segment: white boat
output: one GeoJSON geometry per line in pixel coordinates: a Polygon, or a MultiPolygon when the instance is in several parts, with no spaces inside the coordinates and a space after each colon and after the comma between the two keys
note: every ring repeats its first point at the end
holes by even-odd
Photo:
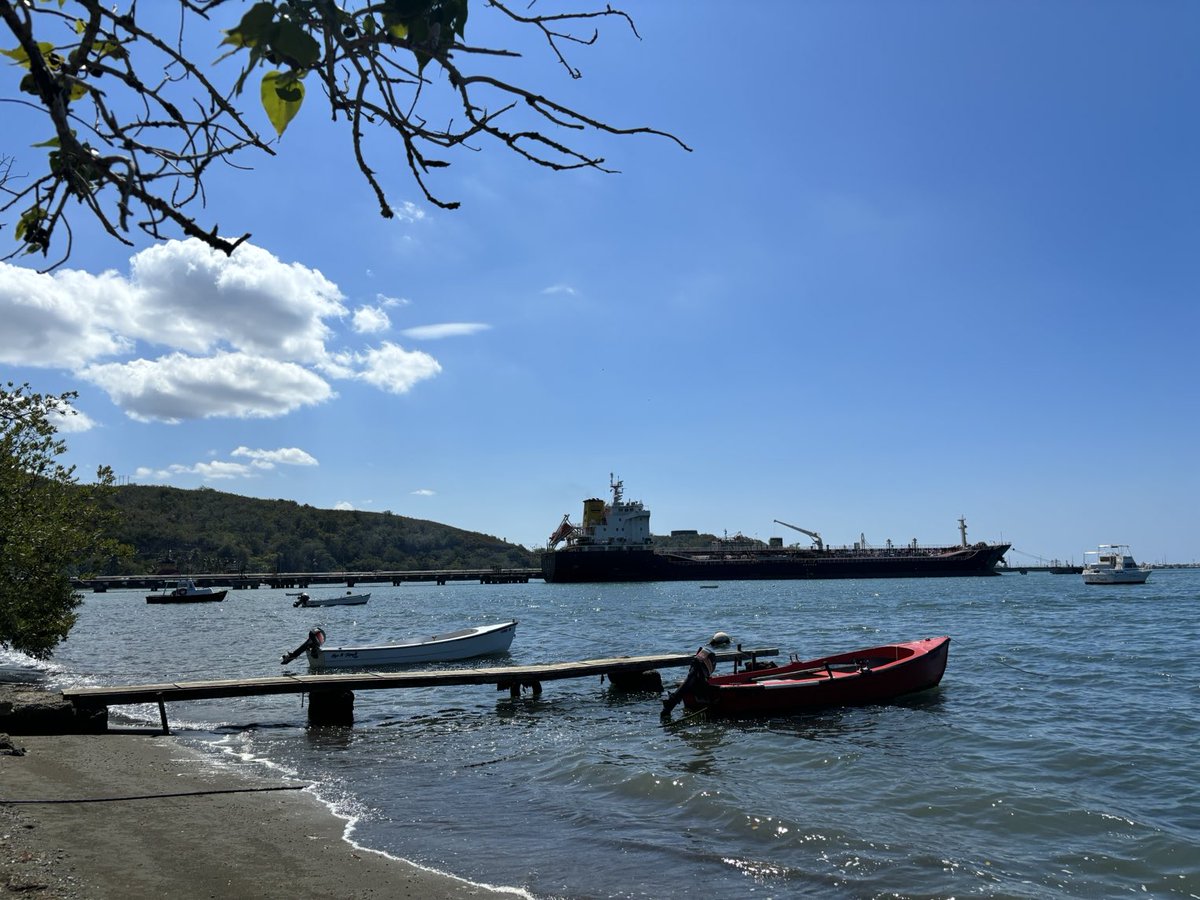
{"type": "Polygon", "coordinates": [[[207,587],[197,587],[191,578],[182,580],[171,592],[150,594],[145,597],[147,603],[154,604],[208,602],[218,602],[224,600],[228,590],[217,590],[207,587]]]}
{"type": "Polygon", "coordinates": [[[351,647],[325,647],[325,633],[319,627],[310,630],[308,639],[294,651],[283,656],[281,663],[286,664],[303,654],[307,656],[310,666],[321,668],[332,667],[357,667],[394,666],[433,662],[446,662],[504,653],[508,651],[516,632],[517,620],[502,623],[473,627],[427,637],[411,639],[394,644],[351,647]]]}
{"type": "Polygon", "coordinates": [[[1082,574],[1083,581],[1087,584],[1144,584],[1152,571],[1149,567],[1139,566],[1131,555],[1129,545],[1117,545],[1101,544],[1096,551],[1086,551],[1082,574]]]}
{"type": "Polygon", "coordinates": [[[293,603],[293,607],[321,607],[341,605],[362,605],[367,603],[371,593],[355,594],[348,589],[346,594],[327,597],[312,597],[305,592],[301,592],[293,603]]]}

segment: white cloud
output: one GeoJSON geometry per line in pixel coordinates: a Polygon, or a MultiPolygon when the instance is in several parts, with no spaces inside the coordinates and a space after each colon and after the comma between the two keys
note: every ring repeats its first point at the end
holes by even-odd
{"type": "Polygon", "coordinates": [[[136,254],[131,261],[131,302],[120,331],[145,342],[202,354],[222,345],[278,359],[309,362],[323,358],[330,331],[323,319],[346,315],[339,289],[317,270],[282,262],[267,251],[252,245],[242,245],[230,257],[194,239],[162,243],[136,254]]]}
{"type": "Polygon", "coordinates": [[[251,449],[241,445],[230,454],[234,457],[242,457],[251,458],[253,466],[264,469],[272,469],[276,465],[311,466],[317,466],[318,462],[314,456],[299,448],[281,448],[274,450],[251,449]]]}
{"type": "Polygon", "coordinates": [[[191,357],[177,353],[157,360],[136,360],[126,363],[99,364],[80,369],[79,376],[103,388],[129,417],[141,421],[161,421],[174,424],[186,419],[221,417],[250,418],[277,417],[304,406],[318,404],[336,395],[322,378],[299,365],[234,353],[220,353],[208,358],[191,357]]]}
{"type": "Polygon", "coordinates": [[[204,481],[211,481],[259,477],[263,472],[273,470],[277,465],[314,466],[319,464],[311,454],[299,448],[281,448],[274,450],[253,449],[240,445],[229,455],[252,460],[249,464],[226,460],[209,460],[188,465],[182,464],[173,464],[163,468],[140,467],[135,470],[134,480],[146,482],[167,481],[186,476],[197,476],[204,481]]]}
{"type": "Polygon", "coordinates": [[[414,203],[410,201],[405,201],[398,207],[393,207],[392,211],[398,219],[407,222],[417,222],[425,219],[426,215],[425,211],[414,203]]]}
{"type": "Polygon", "coordinates": [[[153,469],[146,467],[140,467],[135,470],[134,478],[138,481],[168,480],[181,475],[196,475],[207,481],[255,477],[257,474],[252,467],[227,461],[212,461],[210,462],[201,462],[191,465],[173,464],[164,469],[153,469]]]}
{"type": "Polygon", "coordinates": [[[418,489],[411,492],[413,496],[433,496],[437,493],[430,489],[418,489]]]}
{"type": "Polygon", "coordinates": [[[578,291],[573,287],[564,283],[558,283],[545,288],[540,292],[544,295],[557,295],[578,296],[578,291]]]}
{"type": "Polygon", "coordinates": [[[449,337],[466,336],[489,330],[491,326],[483,323],[442,323],[404,329],[402,333],[407,337],[419,340],[436,340],[449,337]]]}
{"type": "MultiPolygon", "coordinates": [[[[315,269],[279,260],[266,250],[245,243],[229,257],[194,239],[157,244],[131,257],[128,277],[112,270],[96,275],[72,269],[45,274],[0,262],[0,364],[67,369],[107,391],[111,400],[136,420],[169,422],[218,417],[275,417],[337,397],[327,379],[360,380],[391,393],[403,393],[442,370],[434,357],[386,343],[376,348],[329,346],[337,336],[332,328],[350,317],[350,327],[359,334],[377,333],[392,327],[387,309],[409,305],[409,300],[378,294],[375,306],[365,305],[350,316],[339,288],[315,269]]],[[[428,337],[472,333],[487,326],[460,325],[419,328],[413,334],[428,337]]],[[[75,417],[63,427],[80,430],[95,424],[85,417],[75,417]]],[[[415,221],[425,213],[409,203],[404,213],[415,221]]]]}
{"type": "Polygon", "coordinates": [[[0,330],[0,362],[16,365],[72,368],[96,359],[128,353],[134,343],[109,324],[117,317],[115,310],[123,305],[130,286],[114,272],[106,272],[98,276],[70,270],[54,274],[43,274],[0,262],[0,320],[5,324],[0,330]]]}
{"type": "Polygon", "coordinates": [[[400,394],[407,393],[415,384],[441,373],[441,366],[433,357],[420,351],[410,351],[389,342],[384,342],[382,346],[359,355],[356,360],[365,367],[358,377],[362,380],[390,393],[400,394]]]}
{"type": "Polygon", "coordinates": [[[353,511],[355,509],[354,505],[347,501],[340,501],[335,504],[333,508],[337,510],[353,511]]]}
{"type": "Polygon", "coordinates": [[[76,409],[70,409],[70,412],[62,413],[52,410],[46,416],[57,432],[62,433],[83,433],[97,427],[97,423],[87,415],[76,409]]]}
{"type": "Polygon", "coordinates": [[[391,323],[387,314],[381,307],[362,306],[353,313],[352,325],[355,331],[360,334],[376,333],[385,331],[390,327],[391,323]]]}

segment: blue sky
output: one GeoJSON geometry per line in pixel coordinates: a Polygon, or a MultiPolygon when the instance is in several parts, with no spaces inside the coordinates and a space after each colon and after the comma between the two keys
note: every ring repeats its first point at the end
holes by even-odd
{"type": "MultiPolygon", "coordinates": [[[[543,171],[486,145],[430,176],[432,190],[463,205],[446,212],[425,202],[394,146],[376,139],[374,162],[399,216],[386,222],[350,159],[347,136],[314,104],[300,113],[271,158],[252,159],[253,171],[214,168],[206,216],[228,234],[251,231],[251,244],[229,261],[182,242],[125,248],[76,216],[73,258],[51,276],[36,275],[37,258],[0,265],[0,377],[52,392],[78,389],[82,428],[66,435],[81,473],[107,462],[122,479],[412,515],[540,547],[565,512],[577,520],[583,498],[607,495],[610,472],[651,509],[656,533],[682,528],[800,539],[775,518],[821,532],[827,543],[956,542],[958,516],[966,516],[972,540],[1012,541],[1011,562],[1074,558],[1098,543],[1125,542],[1147,561],[1200,560],[1197,360],[1200,216],[1200,8],[1189,2],[763,2],[743,6],[701,1],[626,3],[642,38],[610,24],[596,46],[572,51],[584,78],[573,82],[539,50],[521,65],[545,92],[617,126],[653,126],[680,136],[691,152],[661,137],[579,137],[621,173],[543,171]]],[[[6,104],[0,149],[21,158],[46,127],[6,104]]],[[[472,44],[504,41],[496,21],[481,8],[467,24],[472,44]]]]}

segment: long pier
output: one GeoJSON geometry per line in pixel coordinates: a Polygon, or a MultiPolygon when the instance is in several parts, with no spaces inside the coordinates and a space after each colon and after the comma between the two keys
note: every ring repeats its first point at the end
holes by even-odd
{"type": "Polygon", "coordinates": [[[234,573],[154,574],[77,578],[72,581],[74,589],[103,593],[109,590],[128,589],[160,590],[189,577],[197,586],[235,589],[280,588],[306,589],[315,585],[344,585],[349,588],[362,584],[390,584],[394,586],[409,583],[431,582],[440,585],[453,581],[477,581],[483,584],[527,583],[531,578],[541,579],[543,575],[540,568],[519,568],[490,567],[486,568],[377,571],[234,573]]]}
{"type": "MultiPolygon", "coordinates": [[[[309,693],[309,720],[311,724],[353,724],[353,691],[462,685],[494,684],[497,690],[508,689],[515,699],[525,687],[536,696],[541,694],[541,682],[596,676],[606,677],[616,688],[661,690],[661,677],[654,678],[657,669],[689,666],[695,654],[667,654],[630,657],[618,657],[546,664],[418,672],[367,671],[336,674],[293,674],[245,679],[159,683],[117,686],[74,688],[62,692],[81,714],[94,715],[102,711],[106,722],[108,706],[148,703],[158,703],[163,734],[170,734],[166,710],[166,702],[301,693],[309,693]]],[[[749,662],[778,655],[778,648],[743,650],[739,648],[715,653],[718,662],[749,662]]]]}

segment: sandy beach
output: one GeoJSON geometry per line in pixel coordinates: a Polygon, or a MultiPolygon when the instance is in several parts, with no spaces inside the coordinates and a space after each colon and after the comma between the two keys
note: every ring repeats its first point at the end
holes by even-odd
{"type": "Polygon", "coordinates": [[[522,892],[481,887],[372,852],[359,850],[343,839],[344,822],[293,782],[250,777],[221,769],[201,754],[167,736],[113,733],[96,735],[12,736],[9,740],[23,755],[0,754],[0,896],[80,900],[174,896],[184,898],[477,898],[522,896],[522,892]]]}

